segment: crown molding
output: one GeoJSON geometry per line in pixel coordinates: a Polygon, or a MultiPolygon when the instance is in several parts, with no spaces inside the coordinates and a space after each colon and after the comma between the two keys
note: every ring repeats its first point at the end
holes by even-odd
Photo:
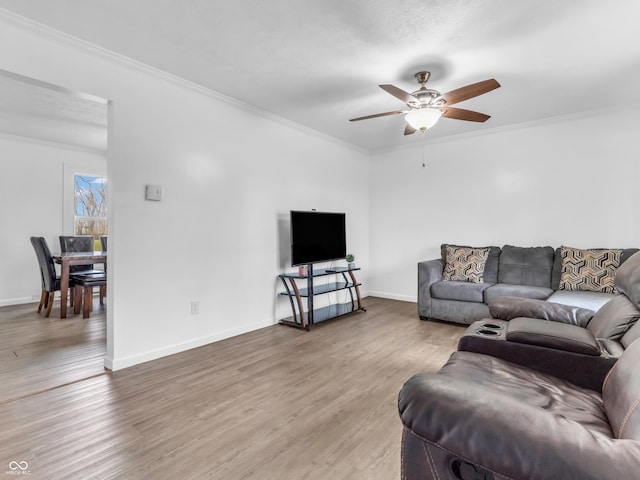
{"type": "Polygon", "coordinates": [[[423,143],[414,142],[410,144],[392,147],[384,147],[370,151],[371,155],[381,154],[410,149],[421,149],[430,145],[441,143],[447,143],[477,137],[530,128],[550,125],[551,124],[562,123],[605,114],[640,109],[640,102],[632,102],[628,104],[612,106],[588,110],[561,115],[546,117],[534,120],[484,129],[476,131],[439,137],[427,140],[423,143]]]}
{"type": "Polygon", "coordinates": [[[82,99],[88,101],[103,105],[107,105],[109,101],[103,98],[93,95],[81,92],[78,92],[67,88],[22,75],[2,69],[0,69],[0,76],[9,78],[37,87],[44,88],[82,99]]]}

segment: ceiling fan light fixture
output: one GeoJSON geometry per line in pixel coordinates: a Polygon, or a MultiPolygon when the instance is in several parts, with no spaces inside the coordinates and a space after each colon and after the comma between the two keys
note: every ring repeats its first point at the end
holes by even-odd
{"type": "Polygon", "coordinates": [[[417,130],[424,131],[434,126],[438,121],[442,115],[442,111],[436,108],[425,107],[425,108],[416,109],[412,110],[405,115],[406,122],[412,127],[417,130]]]}

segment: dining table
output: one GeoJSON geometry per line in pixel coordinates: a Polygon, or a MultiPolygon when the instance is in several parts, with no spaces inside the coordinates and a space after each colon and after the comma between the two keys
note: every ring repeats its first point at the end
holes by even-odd
{"type": "Polygon", "coordinates": [[[61,265],[60,288],[60,318],[66,318],[67,314],[67,302],[69,286],[70,268],[73,265],[78,265],[107,264],[107,251],[95,251],[93,252],[71,252],[55,253],[52,255],[54,262],[61,265]]]}

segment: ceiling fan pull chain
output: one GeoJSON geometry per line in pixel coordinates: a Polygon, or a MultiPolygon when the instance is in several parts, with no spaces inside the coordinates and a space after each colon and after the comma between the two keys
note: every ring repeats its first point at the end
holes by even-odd
{"type": "Polygon", "coordinates": [[[422,139],[422,147],[421,145],[422,151],[422,166],[424,169],[425,165],[424,155],[425,143],[425,131],[427,130],[423,130],[421,131],[422,139]]]}

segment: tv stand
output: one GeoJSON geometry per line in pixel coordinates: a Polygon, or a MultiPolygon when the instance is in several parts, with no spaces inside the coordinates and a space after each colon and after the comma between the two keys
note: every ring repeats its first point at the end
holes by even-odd
{"type": "Polygon", "coordinates": [[[359,288],[361,284],[357,282],[354,272],[361,268],[334,267],[327,269],[320,269],[314,270],[313,265],[309,265],[307,275],[303,277],[297,273],[290,273],[278,275],[287,291],[279,293],[289,298],[292,310],[294,316],[279,320],[282,324],[304,329],[309,331],[311,326],[320,322],[359,311],[366,311],[363,305],[359,288]],[[334,304],[318,308],[314,308],[314,297],[343,290],[348,291],[351,302],[334,304]],[[315,285],[314,279],[330,275],[338,277],[334,282],[315,285]],[[306,281],[306,288],[300,288],[297,281],[306,281]],[[304,303],[303,298],[306,298],[306,311],[304,303]]]}

